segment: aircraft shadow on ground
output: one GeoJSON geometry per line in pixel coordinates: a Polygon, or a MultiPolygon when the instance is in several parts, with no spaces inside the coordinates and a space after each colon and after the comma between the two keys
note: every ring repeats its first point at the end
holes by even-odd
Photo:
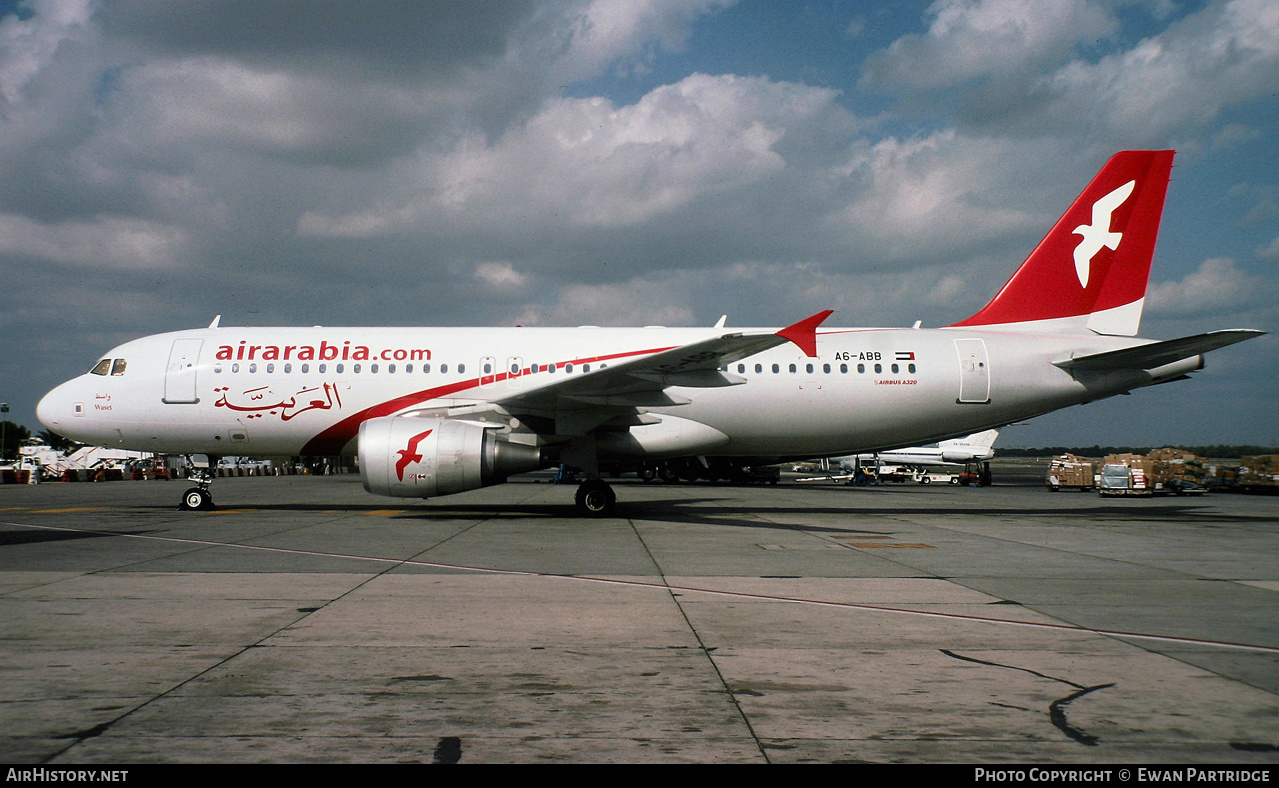
{"type": "MultiPolygon", "coordinates": [[[[1229,514],[1213,511],[1202,503],[1160,501],[1158,507],[1138,507],[1136,501],[1117,502],[1094,499],[1092,503],[1070,496],[1060,501],[1046,498],[1043,506],[973,506],[971,497],[957,506],[941,505],[935,496],[917,497],[912,488],[877,490],[874,503],[848,500],[858,493],[846,487],[809,487],[804,490],[815,494],[813,502],[800,504],[789,499],[779,500],[780,505],[745,505],[734,499],[709,495],[690,495],[697,487],[682,484],[672,496],[627,500],[625,486],[620,487],[616,513],[603,521],[620,519],[736,525],[745,527],[857,533],[853,530],[783,522],[793,517],[898,517],[914,515],[929,517],[980,518],[986,517],[1042,519],[1130,522],[1136,520],[1182,521],[1200,523],[1275,522],[1265,515],[1229,514]],[[882,500],[885,493],[891,493],[891,501],[882,500]]],[[[571,488],[565,487],[564,502],[520,503],[453,502],[449,497],[427,500],[393,499],[356,503],[275,502],[265,503],[221,501],[219,512],[296,512],[370,514],[385,512],[387,517],[432,520],[514,518],[578,520],[586,526],[598,520],[579,517],[571,501],[571,488]]],[[[157,505],[146,509],[169,510],[176,507],[157,505]]]]}
{"type": "Polygon", "coordinates": [[[0,531],[0,548],[14,546],[111,537],[116,533],[99,532],[43,531],[19,530],[0,531]]]}

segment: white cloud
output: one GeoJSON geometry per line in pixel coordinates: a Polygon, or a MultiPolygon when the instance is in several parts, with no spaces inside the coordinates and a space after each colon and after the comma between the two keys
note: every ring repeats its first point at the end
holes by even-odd
{"type": "Polygon", "coordinates": [[[1279,75],[1279,6],[1269,0],[1238,0],[1213,6],[1174,25],[1159,35],[1144,39],[1131,49],[1105,57],[1095,63],[1075,61],[1044,81],[1043,87],[1052,98],[1047,113],[1068,127],[1094,124],[1097,128],[1132,141],[1163,140],[1183,129],[1201,127],[1217,118],[1224,108],[1271,94],[1279,75]]]}
{"type": "Polygon", "coordinates": [[[540,325],[555,326],[590,325],[616,326],[657,325],[683,326],[692,324],[695,319],[695,312],[683,304],[686,295],[679,292],[679,280],[657,281],[636,280],[620,284],[598,285],[570,285],[561,289],[558,299],[550,306],[528,305],[512,320],[514,324],[532,326],[540,325]]]}
{"type": "Polygon", "coordinates": [[[969,289],[967,280],[955,275],[949,275],[941,278],[926,294],[923,299],[926,303],[946,305],[953,303],[955,299],[969,289]]]}
{"type": "Polygon", "coordinates": [[[577,15],[571,26],[571,45],[565,56],[564,73],[574,79],[597,73],[619,59],[629,60],[635,68],[635,58],[641,54],[646,43],[656,42],[668,49],[679,49],[683,45],[692,19],[731,4],[737,0],[589,0],[577,15]]]}
{"type": "Polygon", "coordinates": [[[1221,311],[1236,312],[1255,300],[1265,285],[1255,276],[1238,268],[1232,258],[1210,258],[1180,281],[1157,283],[1149,288],[1146,304],[1151,313],[1163,316],[1221,311]]]}
{"type": "Polygon", "coordinates": [[[1279,264],[1279,237],[1277,237],[1265,246],[1257,250],[1256,254],[1258,258],[1266,262],[1274,264],[1279,264]]]}
{"type": "MultiPolygon", "coordinates": [[[[1094,57],[1096,41],[1111,39],[1121,28],[1111,4],[1082,0],[940,0],[929,8],[930,26],[927,34],[903,36],[866,60],[864,87],[946,92],[939,102],[919,102],[920,112],[956,110],[952,116],[961,128],[978,129],[984,134],[1069,138],[1085,135],[1094,143],[1113,149],[1176,144],[1181,136],[1197,143],[1226,110],[1273,95],[1273,85],[1279,82],[1279,5],[1270,0],[1226,0],[1210,3],[1127,47],[1094,57]]],[[[1245,128],[1224,132],[1217,143],[1237,141],[1245,128]]]]}
{"type": "Polygon", "coordinates": [[[1008,186],[1006,170],[1016,148],[995,140],[965,138],[950,130],[928,136],[906,140],[887,138],[856,152],[844,172],[860,185],[854,202],[847,206],[843,218],[852,225],[852,233],[868,241],[869,250],[881,256],[883,262],[906,260],[935,262],[944,255],[952,257],[1019,232],[1044,225],[1044,218],[1019,208],[1015,197],[1000,205],[1008,186]]]}
{"type": "Polygon", "coordinates": [[[182,161],[226,151],[273,156],[309,164],[362,165],[408,151],[421,140],[422,126],[453,104],[444,96],[382,83],[335,81],[314,73],[264,69],[214,56],[174,60],[158,59],[123,71],[108,107],[109,123],[104,125],[102,142],[139,159],[175,158],[182,161]]]}
{"type": "Polygon", "coordinates": [[[487,261],[476,264],[474,271],[474,276],[488,285],[501,288],[516,288],[524,286],[528,281],[528,277],[517,271],[511,263],[498,261],[487,261]]]}
{"type": "Polygon", "coordinates": [[[155,222],[122,218],[104,218],[89,222],[69,222],[51,225],[39,223],[21,216],[0,215],[0,254],[30,257],[49,261],[124,270],[166,269],[175,266],[178,252],[186,237],[182,231],[155,222]]]}
{"type": "Polygon", "coordinates": [[[982,77],[1026,74],[1063,60],[1078,42],[1107,37],[1114,33],[1118,24],[1106,6],[1086,0],[939,0],[930,6],[927,13],[931,20],[927,34],[903,36],[886,49],[869,57],[866,64],[866,84],[878,87],[899,87],[933,89],[957,85],[982,77]]]}
{"type": "Polygon", "coordinates": [[[44,0],[35,4],[36,10],[30,21],[19,21],[16,14],[5,17],[0,23],[0,98],[4,101],[0,106],[21,103],[26,86],[50,65],[62,43],[85,33],[92,9],[92,0],[44,0]]]}
{"type": "Polygon", "coordinates": [[[542,111],[491,144],[473,135],[442,154],[425,151],[396,187],[403,195],[350,212],[315,209],[302,217],[298,229],[305,234],[360,237],[388,232],[414,232],[440,221],[440,212],[487,223],[554,223],[582,227],[614,228],[635,225],[680,211],[710,193],[734,193],[782,172],[788,164],[776,147],[786,136],[818,133],[850,117],[836,106],[834,91],[754,78],[694,74],[673,85],[659,87],[633,105],[618,108],[605,99],[554,99],[542,111]]]}

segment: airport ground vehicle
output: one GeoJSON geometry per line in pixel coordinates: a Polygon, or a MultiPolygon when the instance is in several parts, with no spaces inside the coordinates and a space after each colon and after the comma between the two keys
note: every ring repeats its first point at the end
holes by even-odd
{"type": "Polygon", "coordinates": [[[1123,463],[1111,463],[1102,465],[1098,479],[1097,489],[1099,494],[1103,496],[1126,495],[1146,495],[1153,494],[1154,490],[1140,465],[1134,467],[1123,463]]]}
{"type": "Polygon", "coordinates": [[[1204,484],[1204,470],[1202,460],[1189,453],[1176,449],[1167,448],[1155,450],[1146,455],[1132,454],[1113,454],[1104,458],[1098,475],[1097,490],[1102,496],[1129,495],[1198,495],[1208,491],[1204,484]]]}

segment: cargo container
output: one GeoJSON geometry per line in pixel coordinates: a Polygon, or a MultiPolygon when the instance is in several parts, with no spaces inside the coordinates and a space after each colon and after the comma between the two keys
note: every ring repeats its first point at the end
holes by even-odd
{"type": "Polygon", "coordinates": [[[1128,453],[1108,455],[1104,460],[1098,483],[1098,492],[1102,495],[1194,495],[1206,492],[1204,484],[1204,467],[1201,459],[1184,450],[1166,448],[1154,450],[1148,456],[1128,453]]]}
{"type": "Polygon", "coordinates": [[[1050,463],[1046,483],[1048,489],[1055,492],[1064,489],[1070,489],[1084,491],[1094,489],[1096,485],[1096,480],[1093,461],[1069,454],[1053,457],[1050,463]]]}
{"type": "Polygon", "coordinates": [[[1279,494],[1279,455],[1252,455],[1242,457],[1238,464],[1211,466],[1207,472],[1207,483],[1218,489],[1229,491],[1259,493],[1279,494]]]}

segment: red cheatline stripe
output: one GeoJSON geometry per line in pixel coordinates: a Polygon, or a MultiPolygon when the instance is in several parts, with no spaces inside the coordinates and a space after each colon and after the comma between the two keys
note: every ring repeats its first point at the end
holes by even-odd
{"type": "MultiPolygon", "coordinates": [[[[300,455],[334,455],[340,453],[347,443],[358,433],[360,424],[369,419],[390,415],[435,399],[480,386],[482,379],[492,378],[494,383],[511,377],[509,371],[468,379],[404,395],[370,407],[345,418],[326,428],[308,441],[301,451],[300,455]]],[[[567,361],[556,362],[558,367],[568,363],[590,363],[663,352],[679,346],[666,347],[578,358],[567,361]]],[[[530,368],[521,370],[521,376],[528,373],[530,368]]]]}

